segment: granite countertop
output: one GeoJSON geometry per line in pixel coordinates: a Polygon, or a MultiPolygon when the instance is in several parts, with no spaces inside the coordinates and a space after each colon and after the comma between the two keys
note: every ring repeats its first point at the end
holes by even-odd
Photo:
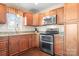
{"type": "Polygon", "coordinates": [[[8,36],[19,35],[30,34],[35,34],[35,32],[33,31],[28,31],[30,32],[27,31],[23,32],[25,31],[21,32],[0,32],[0,36],[8,36]]]}

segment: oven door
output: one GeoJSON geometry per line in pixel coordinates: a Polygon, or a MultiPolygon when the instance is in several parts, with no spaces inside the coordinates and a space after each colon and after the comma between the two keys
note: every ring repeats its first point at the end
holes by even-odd
{"type": "Polygon", "coordinates": [[[40,41],[51,42],[53,43],[54,36],[52,35],[40,35],[40,41]]]}
{"type": "Polygon", "coordinates": [[[54,45],[46,42],[45,42],[40,42],[40,46],[41,50],[48,53],[52,55],[54,55],[53,49],[54,51],[53,46],[54,45]]]}

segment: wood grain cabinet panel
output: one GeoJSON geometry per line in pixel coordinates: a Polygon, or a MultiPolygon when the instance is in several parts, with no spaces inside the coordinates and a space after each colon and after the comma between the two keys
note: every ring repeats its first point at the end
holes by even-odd
{"type": "Polygon", "coordinates": [[[2,36],[4,37],[0,37],[0,56],[4,56],[8,55],[8,37],[2,36]]]}
{"type": "Polygon", "coordinates": [[[28,35],[29,43],[29,49],[32,48],[32,41],[33,37],[32,39],[32,34],[30,34],[28,35]]]}
{"type": "Polygon", "coordinates": [[[4,4],[0,4],[0,24],[5,24],[6,22],[6,6],[4,4]]]}
{"type": "Polygon", "coordinates": [[[49,13],[50,16],[55,16],[56,14],[56,9],[52,10],[50,10],[49,13]]]}
{"type": "Polygon", "coordinates": [[[33,14],[28,12],[27,12],[25,13],[24,14],[24,21],[25,25],[31,26],[32,24],[33,26],[33,14]]]}
{"type": "Polygon", "coordinates": [[[37,13],[38,14],[34,14],[33,17],[33,26],[39,26],[40,25],[39,22],[39,14],[37,13]]]}
{"type": "Polygon", "coordinates": [[[74,23],[75,24],[65,24],[65,33],[66,31],[65,36],[65,55],[71,56],[74,55],[78,55],[77,52],[77,48],[78,50],[77,45],[77,40],[78,42],[77,38],[78,40],[77,33],[78,35],[77,31],[78,33],[78,27],[77,29],[78,24],[74,23]]]}
{"type": "Polygon", "coordinates": [[[59,25],[64,24],[64,7],[60,7],[62,8],[58,8],[57,11],[57,24],[61,24],[59,25]]]}
{"type": "Polygon", "coordinates": [[[39,13],[39,24],[40,26],[44,24],[42,23],[43,21],[43,17],[45,17],[45,13],[43,12],[44,13],[39,13]]]}
{"type": "Polygon", "coordinates": [[[28,49],[28,38],[25,37],[28,35],[21,35],[19,36],[19,40],[20,52],[21,52],[28,49]]]}
{"type": "Polygon", "coordinates": [[[8,56],[7,50],[5,51],[0,51],[0,56],[8,56]]]}
{"type": "Polygon", "coordinates": [[[14,55],[18,53],[19,53],[19,36],[10,36],[9,39],[9,55],[14,55]]]}
{"type": "Polygon", "coordinates": [[[78,20],[79,17],[78,18],[79,15],[79,4],[77,3],[67,3],[65,4],[64,5],[64,16],[65,22],[74,22],[79,21],[79,18],[78,20]]]}
{"type": "Polygon", "coordinates": [[[63,45],[64,41],[63,42],[64,38],[59,34],[56,34],[55,37],[54,43],[55,47],[54,45],[55,53],[57,55],[58,55],[62,56],[63,54],[64,48],[63,46],[64,44],[63,45]]]}
{"type": "Polygon", "coordinates": [[[36,47],[36,35],[34,34],[32,34],[32,48],[36,47]]]}

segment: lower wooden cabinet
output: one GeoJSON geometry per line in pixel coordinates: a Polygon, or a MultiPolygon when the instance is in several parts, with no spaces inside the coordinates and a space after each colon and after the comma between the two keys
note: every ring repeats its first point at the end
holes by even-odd
{"type": "Polygon", "coordinates": [[[1,37],[0,38],[0,56],[4,56],[8,55],[8,37],[3,37],[5,36],[1,37]]]}
{"type": "Polygon", "coordinates": [[[19,45],[19,37],[21,36],[9,36],[9,55],[14,55],[18,53],[19,53],[19,48],[20,50],[19,45]]]}
{"type": "Polygon", "coordinates": [[[36,39],[36,35],[34,34],[30,34],[28,35],[29,43],[29,48],[37,47],[36,42],[37,42],[36,39]]]}
{"type": "Polygon", "coordinates": [[[21,52],[28,49],[28,36],[26,35],[20,35],[19,38],[19,45],[20,49],[19,47],[20,52],[21,52]]]}
{"type": "Polygon", "coordinates": [[[31,40],[32,45],[32,49],[34,47],[36,47],[36,35],[34,33],[32,36],[32,42],[31,40]]]}
{"type": "Polygon", "coordinates": [[[76,55],[77,57],[78,53],[77,49],[78,51],[78,45],[77,47],[78,43],[78,24],[76,23],[72,23],[74,24],[65,24],[65,42],[64,40],[65,46],[65,55],[71,56],[75,56],[76,55]]]}
{"type": "Polygon", "coordinates": [[[53,37],[55,37],[54,44],[54,50],[56,55],[62,56],[64,53],[64,37],[59,34],[57,34],[53,37]]]}
{"type": "Polygon", "coordinates": [[[36,43],[36,34],[27,34],[25,35],[19,35],[11,36],[7,37],[9,36],[6,37],[2,36],[4,37],[0,37],[0,56],[11,55],[9,56],[15,55],[21,52],[23,52],[23,51],[37,46],[36,43]]]}
{"type": "Polygon", "coordinates": [[[28,49],[32,48],[36,46],[35,42],[36,43],[35,39],[36,41],[35,37],[37,37],[33,34],[25,34],[27,35],[22,35],[10,36],[9,39],[9,55],[14,55],[28,49]]]}
{"type": "Polygon", "coordinates": [[[0,51],[0,56],[7,56],[8,55],[7,50],[3,51],[0,51]]]}

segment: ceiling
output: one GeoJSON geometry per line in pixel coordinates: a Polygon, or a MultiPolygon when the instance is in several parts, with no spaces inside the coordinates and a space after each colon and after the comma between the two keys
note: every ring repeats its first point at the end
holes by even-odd
{"type": "Polygon", "coordinates": [[[63,3],[40,3],[36,4],[32,3],[5,3],[7,6],[14,7],[18,9],[21,9],[25,11],[27,10],[33,12],[33,13],[40,12],[41,11],[49,8],[52,7],[59,5],[63,5],[63,3]]]}

